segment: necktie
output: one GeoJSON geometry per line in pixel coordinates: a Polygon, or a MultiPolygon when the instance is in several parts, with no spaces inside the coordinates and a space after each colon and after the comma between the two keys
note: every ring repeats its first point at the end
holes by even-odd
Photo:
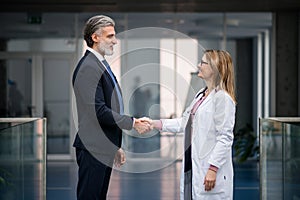
{"type": "Polygon", "coordinates": [[[124,114],[124,108],[122,96],[120,91],[118,85],[117,81],[108,63],[106,60],[104,60],[102,61],[105,66],[106,66],[107,70],[113,81],[115,88],[115,89],[117,93],[118,98],[120,107],[120,114],[124,114]]]}

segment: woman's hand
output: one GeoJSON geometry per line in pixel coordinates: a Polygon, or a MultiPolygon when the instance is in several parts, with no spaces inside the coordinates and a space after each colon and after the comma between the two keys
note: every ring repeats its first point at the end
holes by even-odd
{"type": "Polygon", "coordinates": [[[209,168],[205,177],[203,185],[205,186],[205,191],[209,191],[213,189],[215,187],[216,179],[216,172],[210,169],[209,168]]]}

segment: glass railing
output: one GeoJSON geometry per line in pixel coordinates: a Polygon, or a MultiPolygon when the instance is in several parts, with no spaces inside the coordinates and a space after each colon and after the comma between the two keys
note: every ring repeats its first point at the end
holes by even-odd
{"type": "Polygon", "coordinates": [[[0,199],[11,200],[46,199],[46,119],[42,118],[0,118],[0,199]]]}
{"type": "Polygon", "coordinates": [[[300,118],[269,118],[265,119],[260,119],[260,199],[265,200],[300,199],[300,118]]]}

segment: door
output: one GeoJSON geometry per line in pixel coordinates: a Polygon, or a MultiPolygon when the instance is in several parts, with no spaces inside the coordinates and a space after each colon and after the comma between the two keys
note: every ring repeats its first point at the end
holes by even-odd
{"type": "Polygon", "coordinates": [[[0,109],[0,113],[1,117],[32,117],[34,109],[32,103],[32,57],[28,54],[12,54],[0,53],[0,82],[1,92],[0,109]]]}
{"type": "Polygon", "coordinates": [[[74,158],[74,154],[72,148],[73,137],[75,133],[75,129],[72,122],[73,117],[71,109],[71,76],[74,60],[74,54],[70,53],[27,53],[5,52],[0,52],[0,81],[1,93],[0,104],[0,117],[47,117],[47,155],[48,159],[69,159],[74,158]]]}
{"type": "Polygon", "coordinates": [[[71,129],[71,121],[72,117],[71,106],[71,97],[71,72],[73,60],[72,59],[72,54],[57,54],[54,53],[50,54],[46,54],[42,55],[43,75],[43,111],[44,115],[47,119],[47,154],[49,159],[71,159],[73,137],[74,133],[71,129]]]}

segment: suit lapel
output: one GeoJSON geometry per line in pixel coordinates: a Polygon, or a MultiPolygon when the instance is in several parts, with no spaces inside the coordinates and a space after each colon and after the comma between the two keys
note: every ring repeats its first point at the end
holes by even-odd
{"type": "Polygon", "coordinates": [[[104,73],[107,78],[108,76],[108,80],[109,79],[111,84],[113,87],[118,87],[118,88],[120,92],[121,96],[123,96],[122,93],[121,87],[120,86],[115,76],[116,75],[113,75],[117,84],[116,86],[115,86],[114,81],[113,81],[111,76],[109,74],[106,68],[102,62],[100,62],[98,58],[92,53],[88,50],[86,50],[86,55],[88,55],[88,54],[94,57],[92,58],[97,62],[99,67],[100,67],[101,71],[103,71],[103,75],[104,73]]]}
{"type": "Polygon", "coordinates": [[[113,75],[117,84],[116,86],[115,86],[114,81],[113,81],[111,76],[110,75],[103,63],[98,60],[100,59],[96,59],[98,58],[93,54],[99,66],[104,72],[105,76],[108,77],[113,87],[119,87],[118,88],[120,92],[122,97],[122,92],[118,82],[115,76],[113,75]]]}

